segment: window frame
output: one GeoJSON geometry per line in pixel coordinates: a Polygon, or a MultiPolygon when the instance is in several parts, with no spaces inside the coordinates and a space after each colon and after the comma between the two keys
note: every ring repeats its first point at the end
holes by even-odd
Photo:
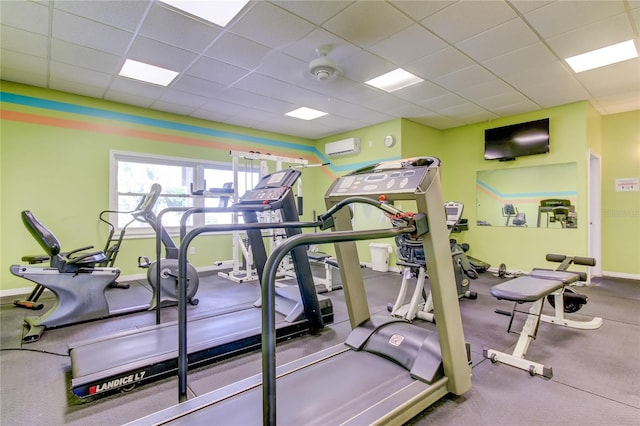
{"type": "MultiPolygon", "coordinates": [[[[119,162],[143,163],[162,166],[176,166],[192,169],[193,188],[197,190],[205,187],[205,170],[216,169],[227,171],[233,171],[233,165],[231,159],[227,162],[211,160],[201,160],[190,158],[115,150],[110,150],[109,191],[109,210],[114,211],[118,210],[120,196],[133,195],[129,192],[120,192],[118,185],[118,166],[119,162]]],[[[128,227],[126,238],[146,238],[155,236],[155,233],[149,225],[141,227],[128,227]]],[[[185,194],[177,197],[190,197],[193,201],[192,207],[205,207],[205,196],[192,196],[185,194]]],[[[204,215],[193,215],[190,228],[205,225],[204,215]]],[[[122,232],[116,213],[109,213],[109,220],[115,227],[115,234],[122,232]]],[[[179,235],[179,226],[164,226],[171,235],[179,235]]],[[[176,196],[175,194],[168,194],[162,193],[159,197],[176,196]]],[[[231,196],[231,200],[235,202],[237,191],[231,196]]],[[[242,172],[244,168],[239,168],[238,172],[242,172]]],[[[234,182],[238,180],[235,176],[234,182]]]]}

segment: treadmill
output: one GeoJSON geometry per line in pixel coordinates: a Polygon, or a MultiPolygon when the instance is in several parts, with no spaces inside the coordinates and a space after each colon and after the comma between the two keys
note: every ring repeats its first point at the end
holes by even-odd
{"type": "MultiPolygon", "coordinates": [[[[177,370],[178,350],[176,343],[179,333],[178,322],[170,322],[70,344],[69,353],[71,358],[72,392],[80,398],[101,396],[174,374],[177,370]]],[[[247,191],[231,209],[242,214],[245,224],[211,225],[193,229],[182,239],[179,256],[186,258],[189,242],[202,233],[227,232],[234,230],[245,230],[250,241],[256,267],[261,274],[267,257],[262,233],[264,229],[283,228],[288,238],[301,233],[301,227],[316,225],[299,222],[295,200],[291,187],[301,174],[300,170],[288,169],[269,174],[261,179],[254,189],[247,191]],[[258,211],[280,210],[283,223],[258,223],[258,211]]],[[[251,303],[240,304],[228,310],[194,318],[189,323],[188,368],[194,367],[260,348],[261,342],[261,300],[251,303]]],[[[305,248],[301,247],[291,253],[296,273],[297,286],[278,287],[278,322],[276,334],[278,341],[309,333],[314,334],[333,321],[333,308],[330,298],[317,296],[305,248]]],[[[183,265],[178,281],[180,290],[188,280],[187,268],[183,265]]]]}
{"type": "Polygon", "coordinates": [[[447,394],[462,394],[472,386],[469,348],[464,339],[440,184],[440,161],[433,157],[419,157],[381,163],[355,171],[336,180],[325,196],[328,211],[319,217],[323,229],[332,228],[333,232],[295,235],[272,252],[267,262],[263,279],[262,373],[186,401],[186,370],[179,371],[179,404],[134,421],[131,425],[170,424],[217,424],[234,425],[263,424],[267,425],[284,424],[324,425],[329,424],[402,424],[447,394]],[[277,266],[287,251],[304,245],[328,242],[335,243],[352,330],[346,342],[276,368],[275,351],[275,282],[277,266]],[[367,301],[355,241],[394,237],[408,232],[423,240],[436,316],[435,330],[421,328],[403,320],[384,315],[371,317],[367,301]],[[366,231],[352,231],[348,206],[354,203],[370,204],[393,216],[395,228],[366,231]],[[388,203],[395,200],[415,200],[418,208],[415,214],[402,212],[388,203]]]}

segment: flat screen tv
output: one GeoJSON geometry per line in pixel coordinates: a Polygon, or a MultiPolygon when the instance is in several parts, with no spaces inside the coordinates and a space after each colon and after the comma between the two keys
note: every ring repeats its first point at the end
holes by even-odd
{"type": "Polygon", "coordinates": [[[485,160],[493,160],[506,161],[513,160],[521,156],[544,154],[549,152],[549,118],[539,120],[485,130],[485,149],[484,156],[485,160]]]}

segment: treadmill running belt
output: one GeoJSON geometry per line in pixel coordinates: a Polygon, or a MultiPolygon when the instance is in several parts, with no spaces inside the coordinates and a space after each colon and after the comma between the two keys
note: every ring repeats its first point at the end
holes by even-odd
{"type": "MultiPolygon", "coordinates": [[[[402,367],[378,356],[365,352],[347,351],[340,354],[278,378],[278,400],[277,405],[278,423],[285,425],[317,425],[340,424],[369,409],[379,401],[388,396],[392,396],[408,386],[418,384],[422,391],[430,386],[412,379],[408,371],[402,367]]],[[[257,386],[241,394],[176,419],[167,424],[202,425],[222,424],[227,425],[254,425],[262,423],[262,386],[257,386]]]]}

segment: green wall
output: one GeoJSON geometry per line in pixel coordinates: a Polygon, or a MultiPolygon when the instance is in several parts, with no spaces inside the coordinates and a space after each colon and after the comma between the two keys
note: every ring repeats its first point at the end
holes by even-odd
{"type": "Polygon", "coordinates": [[[403,143],[412,146],[402,153],[417,154],[413,144],[422,144],[430,150],[429,154],[442,159],[442,172],[443,194],[445,200],[455,200],[465,204],[464,216],[469,221],[469,230],[453,236],[461,242],[470,243],[470,254],[489,263],[494,267],[504,262],[510,270],[527,271],[534,267],[545,266],[545,253],[563,253],[571,255],[587,255],[587,231],[585,225],[572,230],[477,226],[476,205],[477,201],[476,180],[478,171],[491,170],[504,170],[553,164],[576,163],[577,173],[577,206],[578,217],[586,217],[587,207],[587,163],[586,159],[587,135],[587,102],[573,104],[445,130],[441,132],[441,138],[435,142],[434,130],[426,128],[422,133],[417,126],[411,126],[412,133],[411,140],[403,135],[403,143]],[[523,157],[511,162],[484,161],[484,129],[550,117],[551,146],[549,154],[523,157]]]}
{"type": "MultiPolygon", "coordinates": [[[[108,208],[109,151],[116,150],[223,161],[229,161],[229,150],[267,150],[275,154],[308,159],[311,164],[332,162],[327,166],[304,169],[303,173],[304,221],[325,209],[323,196],[330,183],[338,176],[372,162],[423,155],[437,156],[443,161],[442,176],[444,199],[462,201],[471,229],[455,237],[471,245],[471,254],[496,266],[504,262],[510,269],[527,271],[535,266],[544,266],[544,255],[549,252],[588,255],[588,230],[583,220],[576,230],[490,227],[476,227],[476,175],[478,171],[575,163],[578,218],[587,218],[589,152],[602,157],[602,270],[609,273],[637,278],[640,274],[640,198],[638,192],[615,192],[615,179],[640,176],[640,111],[600,117],[588,103],[582,102],[446,130],[437,130],[403,118],[314,141],[279,134],[263,132],[2,81],[0,148],[0,290],[29,287],[28,283],[11,275],[8,266],[19,262],[22,255],[41,252],[20,221],[20,210],[31,209],[55,232],[66,248],[92,244],[101,249],[107,232],[97,218],[98,212],[108,208]],[[483,160],[483,137],[485,129],[546,117],[551,118],[551,154],[525,157],[506,163],[483,160]],[[326,159],[323,144],[348,137],[360,137],[363,150],[358,154],[326,159]],[[393,135],[397,142],[389,149],[382,144],[385,135],[393,135]]],[[[125,275],[142,273],[135,265],[139,254],[153,255],[153,239],[126,239],[117,262],[125,275]]],[[[212,243],[204,237],[195,242],[197,254],[189,258],[197,266],[211,265],[213,261],[231,259],[229,244],[212,243]]],[[[383,224],[381,218],[372,216],[356,223],[363,226],[383,224]]],[[[370,261],[368,242],[361,242],[361,261],[370,261]]],[[[411,209],[410,202],[401,208],[411,209]]],[[[228,240],[226,236],[210,237],[228,240]]]]}
{"type": "MultiPolygon", "coordinates": [[[[88,245],[103,249],[108,230],[98,219],[98,213],[109,208],[109,167],[110,151],[115,150],[230,162],[229,150],[249,151],[254,150],[297,158],[303,157],[314,163],[321,161],[310,141],[283,135],[261,132],[195,119],[6,82],[2,82],[1,172],[2,180],[1,207],[2,221],[0,231],[2,256],[0,262],[1,290],[29,287],[29,283],[10,274],[9,265],[19,263],[22,255],[42,253],[40,248],[21,223],[20,214],[22,210],[32,210],[42,222],[54,232],[67,250],[88,245]]],[[[231,259],[230,236],[200,237],[194,243],[197,252],[189,259],[195,266],[212,266],[214,261],[231,259]],[[212,244],[211,238],[223,240],[212,244]]],[[[136,267],[139,255],[155,256],[155,240],[148,238],[125,239],[116,263],[124,275],[145,273],[136,267]]],[[[311,219],[310,211],[303,219],[311,219]]],[[[311,185],[314,179],[304,183],[311,185]]]]}
{"type": "Polygon", "coordinates": [[[616,179],[640,177],[640,110],[624,113],[602,116],[602,251],[603,255],[602,268],[604,272],[622,273],[622,276],[636,277],[640,275],[640,191],[624,192],[618,192],[615,188],[616,179]]]}

